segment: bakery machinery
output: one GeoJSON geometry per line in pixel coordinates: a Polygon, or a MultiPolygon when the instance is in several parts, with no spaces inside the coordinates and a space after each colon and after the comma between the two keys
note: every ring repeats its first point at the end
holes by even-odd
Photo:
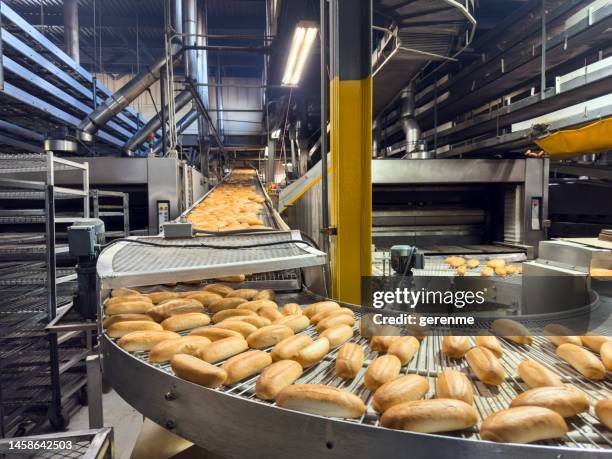
{"type": "MultiPolygon", "coordinates": [[[[612,446],[612,434],[598,419],[592,409],[566,419],[568,432],[558,438],[532,444],[494,443],[482,439],[477,427],[439,435],[384,428],[372,405],[372,394],[363,383],[366,369],[379,354],[368,347],[368,341],[358,333],[362,310],[358,305],[342,304],[353,311],[356,320],[350,341],[365,349],[365,360],[354,379],[337,377],[334,364],[339,349],[332,349],[316,364],[305,369],[295,383],[323,384],[343,389],[359,397],[367,408],[362,415],[352,419],[320,416],[282,407],[277,403],[256,398],[255,387],[258,375],[212,389],[179,378],[168,363],[152,363],[147,351],[127,352],[100,327],[104,375],[122,398],[155,423],[207,450],[223,457],[389,457],[430,456],[454,458],[458,456],[544,457],[608,457],[612,446]]],[[[249,278],[227,278],[247,274],[260,279],[257,289],[275,289],[277,304],[297,303],[302,306],[326,299],[299,283],[292,289],[265,274],[306,268],[315,269],[324,263],[325,255],[300,237],[297,231],[275,230],[209,234],[181,240],[152,237],[135,237],[112,244],[101,253],[98,264],[100,305],[110,295],[121,295],[120,288],[130,288],[145,293],[166,291],[180,296],[191,290],[201,290],[221,277],[234,289],[248,285],[249,278]]],[[[541,335],[534,333],[532,345],[524,346],[507,339],[500,339],[503,350],[501,361],[506,375],[498,386],[480,383],[464,359],[452,359],[440,352],[442,336],[430,335],[423,339],[413,359],[401,369],[401,374],[417,374],[427,379],[429,386],[425,399],[433,398],[436,378],[444,370],[453,369],[465,373],[473,381],[475,406],[479,424],[492,413],[507,408],[512,400],[528,387],[517,373],[517,366],[525,359],[534,360],[558,375],[563,383],[575,386],[587,394],[592,402],[612,397],[611,376],[591,381],[555,355],[555,346],[541,335]]],[[[589,257],[577,255],[584,250],[567,249],[575,270],[590,282],[589,269],[610,267],[610,250],[598,249],[589,257]]],[[[612,329],[607,317],[612,309],[611,298],[601,295],[580,306],[589,310],[592,317],[598,317],[597,333],[609,336],[612,329]]],[[[558,316],[532,315],[522,323],[534,331],[558,316]]],[[[531,262],[533,269],[545,269],[555,261],[539,258],[531,262]]],[[[316,328],[311,324],[302,333],[317,338],[316,328]]],[[[512,284],[521,287],[523,276],[511,276],[512,284]]],[[[548,253],[547,242],[540,244],[540,258],[548,253]]],[[[494,289],[499,278],[486,279],[494,289]]],[[[524,277],[531,271],[525,264],[524,277]]]]}

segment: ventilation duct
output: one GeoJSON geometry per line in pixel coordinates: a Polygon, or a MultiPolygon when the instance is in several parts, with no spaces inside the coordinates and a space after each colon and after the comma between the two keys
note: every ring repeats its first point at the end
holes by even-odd
{"type": "Polygon", "coordinates": [[[415,96],[414,85],[412,83],[400,93],[401,106],[401,124],[405,137],[406,149],[406,153],[410,154],[419,150],[421,145],[421,130],[414,116],[415,104],[415,96]]]}
{"type": "MultiPolygon", "coordinates": [[[[189,112],[178,121],[176,127],[176,133],[177,137],[183,133],[192,123],[198,119],[199,114],[197,110],[193,110],[189,112]]],[[[153,147],[153,154],[157,155],[160,153],[162,145],[160,141],[153,147]]]]}
{"type": "Polygon", "coordinates": [[[65,51],[78,65],[80,62],[79,39],[78,3],[78,0],[65,0],[63,9],[64,17],[64,31],[65,51]]]}

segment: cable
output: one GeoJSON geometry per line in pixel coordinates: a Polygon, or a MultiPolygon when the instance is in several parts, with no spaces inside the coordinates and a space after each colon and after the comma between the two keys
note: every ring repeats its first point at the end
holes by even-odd
{"type": "Polygon", "coordinates": [[[102,248],[106,248],[122,241],[144,245],[165,248],[171,247],[176,248],[204,248],[222,250],[247,249],[253,248],[274,246],[288,244],[303,244],[314,248],[310,242],[300,240],[274,241],[263,243],[246,245],[230,246],[222,246],[210,244],[186,244],[182,245],[178,244],[162,244],[154,242],[135,239],[119,238],[100,246],[102,248]]]}

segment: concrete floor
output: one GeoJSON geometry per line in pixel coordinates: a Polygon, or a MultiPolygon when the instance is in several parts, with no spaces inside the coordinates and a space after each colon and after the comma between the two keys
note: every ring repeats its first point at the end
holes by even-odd
{"type": "MultiPolygon", "coordinates": [[[[113,427],[114,432],[116,459],[129,459],[133,448],[143,423],[143,416],[122,399],[113,389],[109,393],[103,394],[104,425],[113,427]]],[[[71,419],[67,430],[81,430],[89,428],[88,407],[82,407],[71,419]]]]}

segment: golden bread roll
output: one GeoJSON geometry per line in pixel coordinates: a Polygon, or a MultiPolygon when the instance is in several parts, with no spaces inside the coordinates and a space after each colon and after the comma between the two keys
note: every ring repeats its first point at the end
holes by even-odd
{"type": "Polygon", "coordinates": [[[265,289],[267,290],[262,290],[257,293],[253,298],[253,300],[274,300],[275,298],[275,293],[274,291],[270,289],[265,289]]]}
{"type": "Polygon", "coordinates": [[[273,324],[260,328],[253,332],[247,337],[247,341],[250,347],[256,349],[263,349],[277,344],[287,338],[294,335],[293,329],[285,325],[279,325],[273,324]]]}
{"type": "Polygon", "coordinates": [[[166,330],[175,331],[181,331],[191,329],[208,325],[210,322],[210,318],[208,315],[201,313],[189,313],[185,314],[174,315],[162,321],[161,326],[166,330]]]}
{"type": "Polygon", "coordinates": [[[455,275],[459,276],[463,276],[467,273],[467,269],[466,265],[462,265],[462,266],[457,267],[455,271],[455,275]]]}
{"type": "Polygon", "coordinates": [[[514,264],[505,266],[505,270],[507,275],[511,275],[516,273],[517,270],[516,265],[512,265],[514,264]]]}
{"type": "Polygon", "coordinates": [[[356,377],[363,364],[365,357],[364,350],[360,345],[353,343],[347,343],[342,346],[337,355],[336,360],[335,369],[337,376],[338,376],[344,379],[352,379],[356,377]]]}
{"type": "Polygon", "coordinates": [[[582,344],[581,338],[579,336],[575,336],[575,332],[568,328],[562,325],[558,324],[548,324],[543,329],[544,335],[548,341],[552,343],[556,346],[558,346],[565,343],[569,343],[581,346],[582,344]]]}
{"type": "Polygon", "coordinates": [[[161,363],[170,361],[174,355],[181,354],[186,354],[194,356],[198,356],[206,345],[210,344],[211,341],[207,338],[199,336],[186,336],[178,338],[167,340],[158,343],[152,347],[149,353],[149,361],[153,363],[161,363]]]}
{"type": "Polygon", "coordinates": [[[466,265],[469,269],[473,269],[478,267],[480,265],[480,261],[477,259],[473,258],[468,260],[467,259],[466,265]]]}
{"type": "Polygon", "coordinates": [[[354,317],[346,314],[336,315],[331,317],[327,317],[319,322],[316,327],[317,332],[321,333],[327,329],[340,324],[344,324],[352,327],[354,325],[355,321],[354,317]]]}
{"type": "Polygon", "coordinates": [[[218,340],[230,337],[236,337],[243,338],[243,335],[237,331],[212,327],[199,327],[189,332],[188,336],[202,336],[207,338],[211,341],[218,341],[218,340]]]}
{"type": "Polygon", "coordinates": [[[330,309],[319,312],[311,317],[310,320],[311,323],[316,324],[327,317],[331,317],[337,315],[345,314],[349,315],[354,318],[354,313],[351,309],[347,308],[337,308],[333,309],[330,309]]]}
{"type": "Polygon", "coordinates": [[[204,291],[208,291],[214,293],[215,293],[223,297],[227,296],[228,295],[234,291],[235,290],[231,287],[227,285],[218,283],[207,284],[203,289],[204,291]]]}
{"type": "Polygon", "coordinates": [[[313,303],[309,305],[304,308],[303,312],[306,316],[310,318],[319,312],[326,310],[333,309],[339,309],[340,305],[333,301],[323,301],[321,302],[313,303]]]}
{"type": "Polygon", "coordinates": [[[289,409],[324,416],[342,418],[360,418],[365,412],[365,406],[362,400],[355,395],[345,390],[339,388],[317,384],[299,384],[287,386],[277,396],[276,401],[278,406],[289,409]]]}
{"type": "Polygon", "coordinates": [[[533,338],[527,328],[520,323],[511,319],[496,319],[492,324],[491,329],[493,333],[517,344],[524,345],[531,345],[533,341],[533,338]]]}
{"type": "Polygon", "coordinates": [[[191,298],[187,299],[172,299],[162,304],[157,305],[147,312],[147,313],[157,321],[161,321],[173,315],[191,313],[203,313],[204,309],[201,303],[194,299],[191,298]]]}
{"type": "Polygon", "coordinates": [[[478,346],[473,348],[464,355],[471,369],[479,380],[486,384],[495,385],[500,385],[503,381],[505,377],[505,372],[498,360],[492,352],[486,348],[478,346]]]}
{"type": "Polygon", "coordinates": [[[539,363],[529,359],[527,359],[518,364],[518,374],[528,387],[533,388],[541,387],[564,386],[559,376],[539,363]]]}
{"type": "Polygon", "coordinates": [[[243,298],[249,301],[253,300],[255,296],[260,292],[256,289],[242,288],[229,293],[226,297],[238,297],[243,298]]]}
{"type": "Polygon", "coordinates": [[[216,366],[210,364],[193,356],[185,354],[176,354],[171,361],[171,366],[175,374],[180,378],[205,387],[214,388],[220,387],[227,378],[226,372],[222,369],[216,366]]]}
{"type": "Polygon", "coordinates": [[[500,276],[505,276],[508,274],[507,271],[506,267],[501,266],[497,266],[499,267],[494,268],[495,275],[500,276]]]}
{"type": "Polygon", "coordinates": [[[364,384],[370,391],[374,392],[385,383],[398,379],[401,368],[401,362],[396,356],[390,355],[382,355],[371,362],[366,371],[364,377],[364,384]]]}
{"type": "Polygon", "coordinates": [[[273,323],[277,325],[285,325],[289,327],[296,333],[300,332],[306,329],[310,324],[310,323],[307,317],[301,314],[294,315],[287,315],[275,320],[273,323]]]}
{"type": "Polygon", "coordinates": [[[165,300],[178,298],[179,296],[180,295],[176,292],[170,291],[162,291],[158,292],[155,292],[144,294],[144,296],[148,297],[153,303],[157,304],[165,300]]]}
{"type": "Polygon", "coordinates": [[[254,332],[259,329],[257,327],[251,324],[247,323],[243,321],[223,321],[213,326],[214,328],[218,328],[223,329],[235,331],[241,334],[245,338],[254,332]]]}
{"type": "Polygon", "coordinates": [[[126,296],[135,295],[141,295],[139,294],[141,293],[136,290],[127,288],[116,288],[111,291],[111,296],[114,297],[126,296]]]}
{"type": "Polygon", "coordinates": [[[497,358],[501,358],[503,354],[503,349],[499,340],[495,336],[485,335],[478,335],[474,337],[476,345],[489,349],[497,358]]]}
{"type": "Polygon", "coordinates": [[[569,429],[563,418],[558,413],[546,408],[535,406],[523,406],[499,411],[487,417],[482,424],[480,430],[480,435],[483,440],[506,443],[526,443],[563,437],[569,429]]]}
{"type": "Polygon", "coordinates": [[[427,379],[419,375],[411,374],[395,379],[384,384],[377,389],[373,397],[372,405],[375,410],[380,413],[384,413],[391,407],[399,404],[416,400],[423,398],[429,389],[429,384],[427,379]]]}
{"type": "Polygon", "coordinates": [[[240,321],[248,323],[258,328],[259,328],[273,324],[271,323],[273,322],[263,317],[257,316],[233,316],[223,320],[226,321],[240,321]]]}
{"type": "Polygon", "coordinates": [[[235,317],[240,316],[242,317],[247,316],[257,316],[257,313],[250,310],[244,309],[226,309],[215,313],[212,317],[212,322],[216,324],[222,321],[231,317],[235,317]]]}
{"type": "Polygon", "coordinates": [[[163,330],[162,326],[155,322],[144,320],[146,321],[133,321],[119,322],[115,323],[108,328],[107,333],[111,338],[120,338],[125,335],[132,332],[137,331],[159,331],[163,330]]]}
{"type": "Polygon", "coordinates": [[[603,425],[605,425],[608,429],[612,430],[612,399],[606,399],[600,400],[595,404],[595,412],[597,417],[603,425]]]}
{"type": "Polygon", "coordinates": [[[438,377],[436,381],[436,397],[443,399],[453,399],[460,400],[471,405],[473,404],[473,388],[471,382],[464,373],[454,370],[444,370],[438,377]]]}
{"type": "Polygon", "coordinates": [[[381,426],[388,428],[415,432],[430,433],[446,432],[469,429],[477,423],[478,415],[474,407],[460,400],[450,399],[433,399],[429,400],[417,400],[398,404],[388,409],[381,417],[381,426]]]}
{"type": "Polygon", "coordinates": [[[248,345],[245,339],[241,337],[228,337],[212,342],[203,348],[199,355],[201,359],[209,363],[215,363],[227,359],[248,349],[248,345]]]}
{"type": "Polygon", "coordinates": [[[109,297],[102,303],[106,306],[113,304],[131,301],[146,301],[152,303],[152,300],[148,297],[139,293],[138,295],[132,295],[113,297],[109,297]]]}
{"type": "Polygon", "coordinates": [[[224,310],[231,309],[236,309],[242,304],[248,302],[244,298],[236,297],[232,297],[228,298],[222,298],[209,304],[208,309],[213,314],[224,310]]]}
{"type": "Polygon", "coordinates": [[[274,400],[281,391],[295,382],[302,374],[303,370],[300,364],[292,360],[279,360],[264,369],[257,381],[255,388],[256,390],[255,395],[262,400],[274,400]]]}
{"type": "Polygon", "coordinates": [[[133,314],[128,313],[124,314],[119,314],[107,317],[103,320],[102,325],[105,330],[115,323],[119,322],[138,321],[147,321],[154,322],[152,318],[145,314],[133,314]]]}
{"type": "Polygon", "coordinates": [[[271,356],[274,361],[294,359],[303,348],[313,343],[312,339],[309,335],[303,334],[297,334],[299,335],[290,336],[277,343],[273,348],[271,352],[271,356]]]}
{"type": "Polygon", "coordinates": [[[600,348],[600,355],[602,362],[608,371],[612,371],[612,341],[609,341],[602,344],[600,348]]]}
{"type": "Polygon", "coordinates": [[[246,277],[244,274],[239,274],[235,275],[224,276],[220,277],[214,279],[220,282],[223,282],[240,283],[245,281],[246,277]]]}
{"type": "Polygon", "coordinates": [[[595,380],[603,380],[606,375],[606,369],[602,362],[591,352],[579,346],[572,344],[566,343],[557,347],[556,352],[557,356],[558,356],[569,364],[580,373],[588,379],[595,380]]]}
{"type": "Polygon", "coordinates": [[[300,305],[296,303],[287,303],[289,304],[285,304],[282,308],[282,314],[285,315],[303,314],[302,309],[300,305]]]}
{"type": "Polygon", "coordinates": [[[260,373],[263,369],[272,364],[272,360],[269,354],[263,351],[257,350],[252,350],[233,356],[223,363],[222,368],[228,374],[224,384],[233,384],[250,376],[260,373]]]}
{"type": "Polygon", "coordinates": [[[309,345],[302,348],[294,358],[303,368],[308,368],[320,362],[330,349],[329,341],[325,337],[321,337],[309,345]]]}
{"type": "Polygon", "coordinates": [[[241,309],[248,309],[257,312],[263,307],[266,306],[273,307],[277,309],[278,305],[274,301],[264,299],[260,300],[256,300],[245,302],[241,304],[236,308],[241,309]]]}
{"type": "Polygon", "coordinates": [[[462,257],[457,257],[451,257],[450,258],[448,262],[449,266],[453,268],[458,268],[464,265],[465,263],[465,259],[462,257]]]}
{"type": "Polygon", "coordinates": [[[278,319],[282,318],[283,316],[278,310],[277,306],[268,305],[262,307],[258,309],[257,314],[261,316],[262,317],[266,318],[273,322],[278,319]]]}
{"type": "Polygon", "coordinates": [[[222,296],[211,292],[201,291],[195,292],[189,292],[182,298],[192,298],[200,302],[204,307],[208,308],[212,304],[222,299],[222,296]]]}
{"type": "Polygon", "coordinates": [[[480,275],[484,277],[488,277],[493,276],[493,275],[495,272],[493,268],[486,266],[488,267],[485,267],[481,270],[480,275]]]}
{"type": "Polygon", "coordinates": [[[107,316],[111,316],[121,314],[143,314],[147,313],[152,310],[154,306],[151,302],[145,301],[129,301],[125,302],[121,302],[106,305],[104,311],[107,316]]]}
{"type": "Polygon", "coordinates": [[[494,269],[500,267],[505,267],[506,265],[506,263],[504,259],[499,258],[496,258],[492,259],[487,262],[487,266],[492,268],[494,269]]]}
{"type": "Polygon", "coordinates": [[[599,353],[601,345],[606,342],[612,341],[612,338],[605,336],[601,336],[588,333],[581,337],[582,345],[590,349],[595,352],[599,353]]]}
{"type": "Polygon", "coordinates": [[[340,324],[328,328],[319,335],[328,339],[331,348],[337,347],[344,343],[353,337],[354,332],[352,327],[344,324],[340,324]]]}
{"type": "Polygon", "coordinates": [[[452,358],[461,358],[470,350],[471,346],[469,338],[466,336],[444,336],[441,347],[441,351],[446,355],[452,358]]]}
{"type": "Polygon", "coordinates": [[[520,394],[512,400],[510,407],[527,406],[538,406],[550,409],[556,412],[563,417],[571,417],[589,410],[590,405],[588,397],[581,391],[575,388],[567,386],[561,386],[557,387],[541,387],[530,389],[520,394]]]}
{"type": "Polygon", "coordinates": [[[399,336],[387,347],[387,354],[397,356],[403,366],[409,363],[418,351],[420,346],[419,340],[412,336],[399,336]]]}
{"type": "Polygon", "coordinates": [[[399,338],[396,334],[395,336],[391,335],[388,336],[384,335],[375,335],[377,336],[372,336],[372,338],[369,345],[371,350],[377,352],[381,352],[386,353],[389,347],[395,340],[399,338]]]}
{"type": "Polygon", "coordinates": [[[129,352],[149,351],[154,345],[165,340],[178,338],[181,336],[175,332],[167,331],[158,331],[135,331],[125,335],[118,340],[117,343],[121,348],[129,352]]]}

